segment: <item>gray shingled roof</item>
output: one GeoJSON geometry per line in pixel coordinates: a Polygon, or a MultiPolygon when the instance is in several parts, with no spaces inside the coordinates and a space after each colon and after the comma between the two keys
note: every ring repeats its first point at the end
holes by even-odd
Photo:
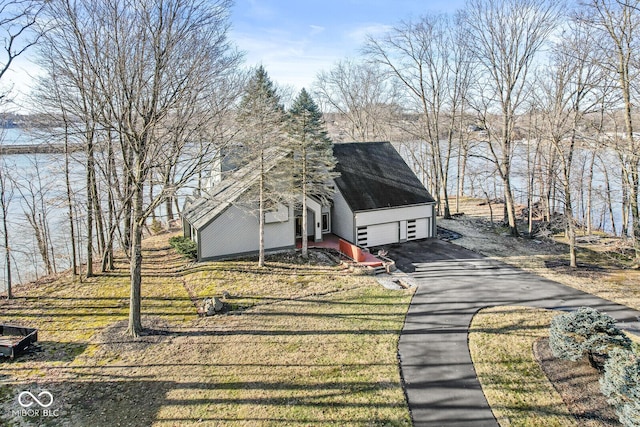
{"type": "Polygon", "coordinates": [[[336,184],[352,211],[359,211],[428,203],[434,203],[433,198],[393,146],[388,142],[367,142],[365,143],[343,143],[334,145],[334,154],[337,160],[336,171],[340,173],[340,177],[335,180],[336,184]]]}
{"type": "MultiPolygon", "coordinates": [[[[260,167],[257,159],[231,173],[220,182],[216,184],[213,188],[203,192],[202,196],[187,204],[182,213],[183,218],[190,224],[197,229],[201,229],[213,220],[236,201],[254,185],[258,182],[260,174],[260,167]]],[[[281,159],[287,155],[287,151],[275,147],[270,149],[265,150],[265,162],[267,171],[279,163],[281,159]]]]}

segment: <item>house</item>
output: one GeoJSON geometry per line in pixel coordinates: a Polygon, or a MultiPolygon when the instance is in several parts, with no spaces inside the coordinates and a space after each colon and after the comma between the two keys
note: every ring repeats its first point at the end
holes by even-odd
{"type": "MultiPolygon", "coordinates": [[[[312,196],[307,198],[308,226],[303,234],[301,214],[293,204],[287,205],[283,203],[271,206],[265,217],[265,250],[272,251],[295,248],[297,239],[303,235],[320,242],[325,234],[332,233],[347,241],[363,247],[374,247],[436,236],[435,201],[390,142],[347,143],[334,145],[334,154],[337,160],[336,171],[341,174],[334,181],[336,191],[331,205],[324,205],[312,196]]],[[[250,163],[231,171],[214,171],[213,186],[196,199],[188,201],[182,213],[184,233],[198,244],[198,260],[224,259],[258,252],[258,221],[255,191],[259,178],[257,165],[250,163]]],[[[274,149],[266,153],[267,170],[277,170],[278,163],[287,155],[274,149]]]]}
{"type": "Polygon", "coordinates": [[[334,145],[334,155],[338,161],[336,169],[341,175],[335,181],[337,191],[334,197],[332,211],[333,225],[332,232],[346,240],[363,247],[372,247],[436,236],[435,211],[435,201],[390,142],[374,142],[372,143],[351,143],[334,145]]]}

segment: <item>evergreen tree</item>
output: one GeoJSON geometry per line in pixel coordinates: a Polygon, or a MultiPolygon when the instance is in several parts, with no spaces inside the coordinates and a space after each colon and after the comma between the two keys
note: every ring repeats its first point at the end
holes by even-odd
{"type": "Polygon", "coordinates": [[[332,142],[329,138],[319,108],[305,89],[302,89],[289,111],[289,140],[293,155],[293,161],[294,185],[301,198],[302,208],[302,257],[308,257],[308,248],[306,232],[307,228],[307,197],[311,196],[319,200],[323,205],[329,203],[334,192],[333,179],[338,175],[333,171],[336,161],[333,155],[332,142]]]}
{"type": "Polygon", "coordinates": [[[268,76],[264,67],[260,66],[248,83],[246,90],[239,107],[238,120],[240,127],[241,140],[244,145],[244,155],[246,162],[255,162],[259,171],[258,195],[259,239],[259,266],[263,268],[265,261],[265,246],[264,237],[265,213],[269,203],[277,199],[276,193],[280,186],[274,172],[269,168],[269,160],[279,148],[284,150],[286,114],[273,83],[268,76]]]}

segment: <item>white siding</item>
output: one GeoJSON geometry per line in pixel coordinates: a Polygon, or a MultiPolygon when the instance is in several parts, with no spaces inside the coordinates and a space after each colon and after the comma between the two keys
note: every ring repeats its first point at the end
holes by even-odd
{"type": "Polygon", "coordinates": [[[417,206],[411,206],[394,208],[368,211],[358,212],[356,214],[356,226],[360,227],[375,224],[389,223],[404,220],[409,220],[419,218],[425,218],[433,216],[433,205],[419,205],[417,206]]]}
{"type": "Polygon", "coordinates": [[[315,241],[321,241],[322,239],[321,221],[322,217],[322,210],[323,208],[321,204],[311,198],[307,198],[308,218],[308,235],[314,237],[315,241]]]}
{"type": "Polygon", "coordinates": [[[278,204],[277,209],[273,211],[269,211],[265,213],[265,223],[281,222],[285,222],[289,220],[289,210],[288,206],[282,204],[278,204]]]}
{"type": "MultiPolygon", "coordinates": [[[[259,247],[258,222],[257,216],[235,206],[231,206],[212,222],[202,229],[200,233],[200,259],[206,259],[235,254],[258,251],[259,247]]],[[[265,249],[271,249],[291,246],[295,245],[293,215],[292,208],[288,208],[288,215],[289,221],[265,224],[265,249]]]]}
{"type": "Polygon", "coordinates": [[[333,208],[331,222],[332,233],[349,241],[354,243],[354,232],[353,213],[350,209],[343,196],[339,191],[336,191],[333,201],[333,208]]]}
{"type": "Polygon", "coordinates": [[[370,225],[367,228],[367,247],[377,246],[399,242],[399,222],[393,222],[384,224],[370,225]]]}

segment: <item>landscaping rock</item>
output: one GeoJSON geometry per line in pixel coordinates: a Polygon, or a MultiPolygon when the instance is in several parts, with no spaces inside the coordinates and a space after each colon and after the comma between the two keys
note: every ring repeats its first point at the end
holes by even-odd
{"type": "Polygon", "coordinates": [[[212,316],[222,311],[224,306],[223,302],[217,297],[207,298],[203,301],[203,311],[206,316],[212,316]]]}
{"type": "Polygon", "coordinates": [[[407,274],[397,270],[397,271],[385,274],[380,274],[375,277],[379,284],[380,284],[387,289],[396,290],[404,290],[408,289],[413,288],[417,285],[413,279],[407,274]]]}

